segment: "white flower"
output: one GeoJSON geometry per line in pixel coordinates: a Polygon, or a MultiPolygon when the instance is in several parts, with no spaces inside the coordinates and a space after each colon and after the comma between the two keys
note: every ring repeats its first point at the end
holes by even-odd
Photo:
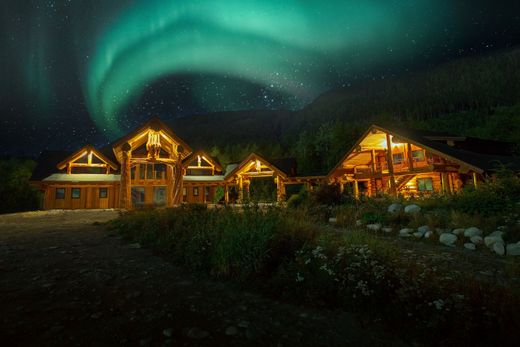
{"type": "Polygon", "coordinates": [[[296,282],[302,282],[304,279],[304,277],[300,275],[300,274],[298,271],[296,278],[296,282]]]}

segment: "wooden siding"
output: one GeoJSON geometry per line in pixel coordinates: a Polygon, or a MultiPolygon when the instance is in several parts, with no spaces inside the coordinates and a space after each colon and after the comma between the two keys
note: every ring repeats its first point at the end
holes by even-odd
{"type": "Polygon", "coordinates": [[[50,184],[46,186],[44,196],[44,209],[89,209],[118,208],[119,184],[101,184],[97,185],[87,184],[63,184],[50,184]],[[56,189],[64,189],[64,199],[56,199],[56,189]],[[79,198],[72,198],[72,188],[76,188],[80,190],[80,194],[79,198]],[[100,188],[107,188],[107,198],[102,198],[99,197],[100,188]]]}

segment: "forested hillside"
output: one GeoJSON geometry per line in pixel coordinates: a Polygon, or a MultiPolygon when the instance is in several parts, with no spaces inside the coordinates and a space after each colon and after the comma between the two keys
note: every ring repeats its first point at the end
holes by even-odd
{"type": "Polygon", "coordinates": [[[401,123],[410,127],[448,131],[458,134],[520,142],[520,48],[509,50],[485,56],[464,58],[421,72],[398,78],[370,81],[325,93],[300,111],[247,111],[225,112],[194,116],[174,120],[171,124],[174,130],[198,147],[209,149],[225,163],[240,160],[250,151],[256,151],[269,157],[295,156],[298,160],[300,173],[305,174],[328,171],[352,144],[369,123],[401,123]]]}

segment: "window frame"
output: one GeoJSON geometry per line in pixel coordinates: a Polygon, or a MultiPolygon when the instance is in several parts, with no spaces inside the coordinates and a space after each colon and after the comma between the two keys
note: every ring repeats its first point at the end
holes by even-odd
{"type": "Polygon", "coordinates": [[[433,178],[429,177],[424,177],[420,178],[417,178],[417,190],[420,192],[432,192],[434,191],[433,178]],[[422,182],[424,188],[426,188],[429,186],[425,183],[428,182],[429,182],[431,187],[431,189],[421,189],[421,183],[419,182],[422,182]]]}
{"type": "Polygon", "coordinates": [[[426,155],[424,150],[420,149],[416,150],[412,150],[412,158],[414,162],[421,162],[426,160],[426,155]],[[421,154],[420,158],[414,155],[416,153],[421,153],[421,154]]]}
{"type": "Polygon", "coordinates": [[[100,187],[99,190],[99,195],[98,195],[100,199],[103,199],[108,198],[108,188],[106,187],[100,187]],[[102,195],[102,190],[105,193],[103,194],[102,195]],[[105,196],[102,196],[103,195],[105,196]]]}
{"type": "Polygon", "coordinates": [[[398,164],[402,164],[404,161],[404,152],[400,152],[396,153],[392,153],[392,159],[393,163],[398,164]],[[400,156],[400,160],[396,160],[395,156],[400,156]]]}
{"type": "Polygon", "coordinates": [[[194,196],[199,196],[199,188],[198,186],[194,186],[192,190],[193,197],[194,196]]]}
{"type": "Polygon", "coordinates": [[[81,199],[81,188],[73,187],[71,189],[71,199],[75,200],[80,199],[81,199]],[[77,196],[75,196],[75,192],[78,192],[77,196]]]}
{"type": "Polygon", "coordinates": [[[66,195],[66,189],[64,188],[55,188],[55,200],[64,200],[66,195]],[[58,196],[58,191],[62,192],[61,197],[58,196]]]}

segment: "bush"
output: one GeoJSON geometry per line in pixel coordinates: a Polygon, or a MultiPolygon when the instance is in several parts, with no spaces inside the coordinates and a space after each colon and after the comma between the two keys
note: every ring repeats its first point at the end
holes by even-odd
{"type": "MultiPolygon", "coordinates": [[[[274,208],[261,209],[254,205],[235,210],[227,207],[211,209],[196,205],[186,205],[178,208],[127,213],[110,225],[127,237],[140,242],[168,255],[175,261],[198,271],[202,271],[224,279],[229,278],[260,289],[270,294],[313,305],[352,310],[366,321],[382,319],[412,339],[421,339],[425,342],[440,345],[472,344],[477,345],[514,343],[520,317],[520,298],[513,290],[497,286],[483,284],[473,279],[451,274],[449,269],[438,270],[402,256],[399,248],[364,231],[356,231],[340,234],[305,217],[306,210],[274,208]],[[492,331],[492,334],[476,334],[475,331],[492,331]]],[[[351,222],[360,213],[364,214],[379,210],[386,202],[375,200],[360,204],[361,210],[356,212],[358,206],[352,205],[342,211],[351,222]]],[[[434,223],[441,218],[435,215],[434,223]]]]}

